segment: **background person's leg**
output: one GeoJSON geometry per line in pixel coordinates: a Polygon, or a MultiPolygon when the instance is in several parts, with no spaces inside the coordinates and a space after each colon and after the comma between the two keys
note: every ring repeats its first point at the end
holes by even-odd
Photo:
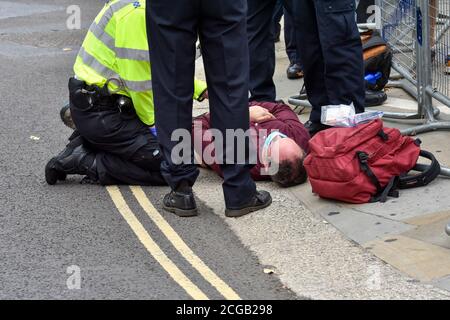
{"type": "MultiPolygon", "coordinates": [[[[194,84],[195,54],[195,43],[197,38],[198,0],[152,0],[147,3],[147,31],[149,39],[156,122],[158,137],[164,160],[161,167],[162,173],[170,186],[174,191],[183,180],[192,186],[199,174],[198,168],[193,164],[175,164],[171,156],[173,148],[177,145],[178,141],[171,141],[172,133],[179,128],[191,133],[194,84]]],[[[190,138],[184,143],[191,145],[190,138]]]]}
{"type": "MultiPolygon", "coordinates": [[[[249,55],[246,34],[246,10],[247,6],[245,0],[212,0],[202,0],[202,11],[204,18],[200,27],[200,39],[204,53],[203,57],[204,61],[209,93],[211,116],[211,127],[219,129],[225,138],[225,129],[249,129],[248,86],[249,55]]],[[[256,193],[256,186],[250,176],[248,156],[243,163],[238,164],[232,163],[221,166],[224,177],[223,189],[227,208],[237,208],[249,202],[256,193]]],[[[216,150],[224,148],[224,157],[237,150],[236,146],[228,145],[216,145],[216,150]]],[[[245,149],[248,150],[248,141],[245,149]]]]}
{"type": "Polygon", "coordinates": [[[283,7],[282,0],[277,0],[275,6],[272,19],[273,19],[273,22],[271,27],[271,31],[274,43],[280,40],[281,26],[281,20],[283,16],[284,12],[283,7]]]}
{"type": "Polygon", "coordinates": [[[284,9],[284,29],[285,39],[286,53],[289,59],[290,63],[287,69],[287,79],[298,79],[303,77],[303,66],[301,62],[298,45],[297,46],[296,29],[294,25],[292,16],[287,9],[284,9]]]}
{"type": "Polygon", "coordinates": [[[247,24],[250,64],[250,80],[249,84],[251,96],[249,101],[276,101],[276,89],[273,81],[273,77],[275,69],[275,48],[273,39],[271,32],[272,18],[276,0],[247,0],[248,5],[247,24]]]}
{"type": "Polygon", "coordinates": [[[284,29],[285,39],[286,53],[288,57],[291,64],[297,64],[300,66],[302,66],[298,48],[296,34],[296,30],[294,26],[292,16],[286,8],[284,11],[284,29]]]}

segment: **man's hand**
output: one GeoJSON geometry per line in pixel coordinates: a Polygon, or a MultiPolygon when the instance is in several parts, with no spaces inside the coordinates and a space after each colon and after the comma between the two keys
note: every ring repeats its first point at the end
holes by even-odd
{"type": "Polygon", "coordinates": [[[266,109],[260,106],[253,106],[249,108],[250,116],[250,121],[256,123],[260,123],[271,120],[276,119],[277,118],[273,115],[266,109]]]}

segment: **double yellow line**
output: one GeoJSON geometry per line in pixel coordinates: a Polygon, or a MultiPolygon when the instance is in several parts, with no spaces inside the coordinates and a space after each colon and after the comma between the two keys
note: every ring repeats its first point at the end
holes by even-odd
{"type": "MultiPolygon", "coordinates": [[[[192,267],[226,299],[231,300],[240,300],[239,295],[210,269],[189,247],[152,204],[141,187],[136,187],[132,186],[131,191],[136,199],[148,216],[185,260],[189,262],[192,267]]],[[[129,207],[120,190],[117,186],[109,186],[107,190],[112,200],[120,213],[127,222],[140,241],[148,251],[171,277],[176,282],[195,300],[208,300],[207,295],[200,290],[176,265],[164,252],[153,239],[129,207]]]]}

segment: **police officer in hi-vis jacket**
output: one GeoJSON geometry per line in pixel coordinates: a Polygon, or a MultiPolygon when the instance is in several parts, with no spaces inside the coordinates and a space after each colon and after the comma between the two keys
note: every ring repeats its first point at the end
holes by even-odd
{"type": "MultiPolygon", "coordinates": [[[[68,107],[63,108],[61,113],[64,122],[75,129],[68,145],[62,152],[47,163],[45,171],[46,179],[49,184],[54,184],[63,179],[69,174],[85,175],[84,182],[104,184],[162,185],[166,183],[161,174],[160,167],[162,158],[156,138],[157,133],[154,127],[154,117],[152,83],[146,31],[146,21],[145,0],[114,0],[107,3],[92,23],[76,59],[74,67],[74,75],[69,82],[70,103],[68,107]]],[[[205,97],[206,83],[190,78],[195,90],[190,98],[201,99],[205,97]]]]}

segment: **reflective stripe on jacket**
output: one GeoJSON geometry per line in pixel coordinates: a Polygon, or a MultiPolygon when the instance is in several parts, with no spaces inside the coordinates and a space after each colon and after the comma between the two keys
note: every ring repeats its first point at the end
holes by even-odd
{"type": "MultiPolygon", "coordinates": [[[[109,91],[129,96],[132,100],[137,114],[143,123],[150,125],[154,125],[154,111],[150,64],[149,49],[146,30],[145,11],[145,0],[136,1],[128,0],[114,0],[107,3],[92,23],[76,59],[74,71],[78,79],[83,80],[88,84],[103,87],[109,79],[114,79],[108,82],[109,91]]],[[[199,80],[194,80],[194,99],[199,99],[206,88],[206,84],[199,80]]]]}

